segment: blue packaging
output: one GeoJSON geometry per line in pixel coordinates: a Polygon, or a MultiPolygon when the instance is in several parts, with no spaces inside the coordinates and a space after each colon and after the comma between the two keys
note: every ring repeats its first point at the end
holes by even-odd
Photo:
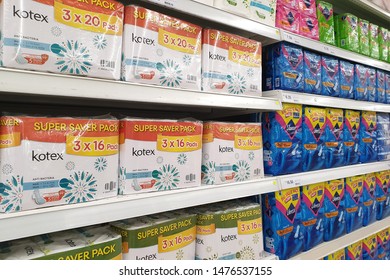
{"type": "Polygon", "coordinates": [[[344,179],[338,179],[325,182],[324,212],[324,241],[329,241],[340,237],[345,234],[345,217],[344,192],[345,194],[344,185],[344,179]]]}
{"type": "Polygon", "coordinates": [[[309,171],[321,169],[325,168],[325,132],[324,134],[326,123],[326,112],[325,108],[313,107],[308,106],[304,106],[303,111],[302,138],[302,171],[309,171]]]}
{"type": "Polygon", "coordinates": [[[357,101],[358,100],[368,101],[368,69],[366,66],[359,64],[355,64],[355,68],[354,87],[354,97],[357,101]]]}
{"type": "Polygon", "coordinates": [[[377,132],[378,154],[378,160],[390,160],[390,115],[387,113],[377,113],[377,132]]]}
{"type": "Polygon", "coordinates": [[[376,84],[377,88],[377,100],[375,101],[382,103],[386,103],[386,92],[385,73],[383,70],[377,69],[377,80],[376,84]]]}
{"type": "Polygon", "coordinates": [[[270,63],[270,65],[266,67],[266,88],[289,90],[302,92],[304,87],[303,70],[303,52],[302,48],[296,45],[284,42],[280,42],[271,46],[271,55],[267,55],[271,61],[266,61],[265,63],[266,65],[270,63]],[[268,83],[269,79],[273,79],[273,82],[269,82],[268,83]]]}
{"type": "Polygon", "coordinates": [[[353,99],[354,97],[354,64],[344,60],[339,61],[340,65],[340,69],[339,74],[340,78],[340,97],[343,98],[353,99]]]}
{"type": "Polygon", "coordinates": [[[390,72],[386,72],[385,75],[385,93],[386,103],[389,104],[390,104],[390,72]]]}
{"type": "Polygon", "coordinates": [[[346,222],[346,232],[347,234],[360,228],[363,226],[363,186],[364,178],[363,174],[358,176],[348,177],[345,180],[345,200],[346,218],[345,216],[346,222]]]}
{"type": "Polygon", "coordinates": [[[376,184],[376,177],[375,173],[364,174],[363,191],[363,226],[366,226],[376,221],[377,205],[375,194],[376,184]]]}
{"type": "Polygon", "coordinates": [[[376,260],[377,258],[377,234],[373,234],[362,240],[362,250],[363,260],[376,260]]]}
{"type": "Polygon", "coordinates": [[[362,111],[361,118],[359,133],[359,147],[358,151],[359,155],[359,160],[361,163],[365,163],[369,162],[376,161],[378,157],[377,154],[377,136],[376,138],[377,127],[376,112],[366,111],[362,111]]]}
{"type": "Polygon", "coordinates": [[[323,55],[322,54],[321,61],[321,65],[322,87],[321,94],[323,95],[336,97],[340,95],[340,91],[339,70],[339,62],[337,58],[329,56],[323,55]]]}
{"type": "Polygon", "coordinates": [[[345,165],[357,164],[359,161],[359,155],[358,151],[360,122],[360,111],[346,110],[344,112],[344,118],[343,135],[344,147],[345,165]]]}
{"type": "Polygon", "coordinates": [[[325,139],[325,156],[326,160],[325,167],[328,168],[333,168],[343,166],[345,162],[344,150],[343,145],[343,133],[344,117],[344,113],[342,109],[326,108],[326,116],[325,139]]]}
{"type": "Polygon", "coordinates": [[[305,49],[304,51],[303,49],[304,65],[303,63],[304,71],[304,92],[309,93],[317,94],[321,94],[321,56],[318,54],[311,51],[305,49]]]}
{"type": "Polygon", "coordinates": [[[324,196],[324,189],[325,183],[323,182],[321,183],[313,184],[301,187],[301,217],[303,228],[304,236],[304,240],[303,251],[307,251],[314,247],[323,242],[324,228],[324,210],[323,206],[324,196]]]}
{"type": "Polygon", "coordinates": [[[377,72],[375,68],[368,67],[368,80],[367,89],[368,101],[375,102],[377,99],[377,94],[376,90],[377,86],[376,87],[377,77],[377,72]]]}
{"type": "Polygon", "coordinates": [[[389,246],[390,244],[390,240],[389,242],[390,236],[390,228],[387,228],[377,233],[377,248],[378,254],[377,259],[380,260],[387,260],[388,251],[390,250],[389,246]]]}
{"type": "Polygon", "coordinates": [[[300,191],[298,187],[285,190],[279,191],[263,195],[262,194],[264,239],[264,246],[265,250],[276,255],[283,260],[288,259],[302,251],[303,245],[303,233],[300,216],[300,191]]]}
{"type": "Polygon", "coordinates": [[[376,172],[376,190],[375,194],[377,203],[377,212],[376,219],[379,220],[385,218],[390,215],[390,199],[389,190],[390,171],[388,170],[386,171],[376,172]]]}
{"type": "Polygon", "coordinates": [[[271,45],[270,45],[263,48],[262,56],[263,60],[263,68],[264,66],[262,73],[263,76],[262,81],[262,87],[264,91],[270,90],[274,90],[274,63],[272,51],[273,46],[271,45]]]}
{"type": "Polygon", "coordinates": [[[302,166],[301,162],[302,158],[302,105],[298,104],[294,104],[284,103],[282,110],[274,112],[268,112],[263,114],[262,128],[263,136],[264,169],[266,174],[277,175],[293,173],[298,173],[302,171],[302,166]]]}

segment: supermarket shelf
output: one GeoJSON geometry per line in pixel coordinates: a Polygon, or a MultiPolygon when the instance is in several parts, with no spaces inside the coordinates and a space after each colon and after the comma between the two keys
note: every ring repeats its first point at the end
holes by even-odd
{"type": "Polygon", "coordinates": [[[278,184],[276,178],[266,178],[266,179],[216,186],[204,186],[177,190],[121,196],[86,203],[44,208],[14,213],[0,214],[0,242],[10,240],[46,233],[113,221],[183,208],[254,195],[278,190],[278,184]]]}
{"type": "Polygon", "coordinates": [[[282,40],[299,45],[306,48],[323,53],[358,63],[364,64],[368,66],[374,67],[388,71],[390,71],[390,65],[389,63],[378,60],[365,56],[324,43],[304,37],[284,30],[280,30],[282,40]]]}
{"type": "Polygon", "coordinates": [[[181,106],[203,108],[217,108],[227,110],[231,109],[272,110],[276,110],[281,109],[281,103],[278,99],[211,93],[179,89],[163,88],[164,87],[135,84],[125,82],[54,74],[0,68],[0,100],[6,101],[9,98],[16,97],[16,101],[25,102],[25,98],[21,98],[15,94],[58,98],[63,102],[78,103],[73,101],[68,101],[69,98],[86,99],[89,105],[110,106],[110,102],[117,102],[116,106],[126,107],[132,103],[136,103],[138,109],[147,109],[154,105],[170,105],[181,108],[181,106]]]}
{"type": "Polygon", "coordinates": [[[389,227],[390,227],[390,217],[377,221],[370,225],[359,229],[343,236],[337,239],[327,242],[322,243],[316,247],[306,252],[304,252],[292,258],[292,260],[316,260],[321,259],[326,256],[337,251],[342,249],[354,243],[378,232],[389,227]]]}
{"type": "Polygon", "coordinates": [[[354,100],[335,97],[324,96],[313,94],[281,90],[274,90],[270,91],[263,92],[263,96],[271,98],[275,98],[281,100],[281,102],[300,104],[327,107],[328,107],[357,110],[363,110],[390,113],[390,105],[387,104],[371,102],[354,100]]]}
{"type": "Polygon", "coordinates": [[[281,189],[286,189],[305,185],[328,181],[331,180],[360,175],[369,173],[382,171],[390,169],[390,161],[380,161],[382,162],[377,162],[353,165],[335,168],[326,169],[322,170],[307,172],[292,174],[288,175],[278,176],[278,178],[281,189]]]}

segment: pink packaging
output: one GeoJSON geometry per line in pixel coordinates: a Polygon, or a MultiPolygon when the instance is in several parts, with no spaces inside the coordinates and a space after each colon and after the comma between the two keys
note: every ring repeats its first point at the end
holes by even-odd
{"type": "Polygon", "coordinates": [[[316,1],[314,0],[297,0],[298,2],[298,11],[302,14],[300,15],[305,15],[313,17],[317,18],[316,17],[316,1]]]}
{"type": "Polygon", "coordinates": [[[301,0],[278,0],[277,3],[277,5],[285,5],[283,6],[291,8],[295,10],[298,9],[298,2],[301,0]]]}
{"type": "Polygon", "coordinates": [[[300,22],[299,34],[306,37],[316,40],[319,40],[319,27],[317,18],[313,17],[310,17],[305,15],[301,15],[300,22]]]}
{"type": "Polygon", "coordinates": [[[276,19],[276,27],[295,33],[299,33],[300,18],[301,16],[299,12],[295,9],[290,8],[286,6],[278,4],[277,8],[276,19]]]}

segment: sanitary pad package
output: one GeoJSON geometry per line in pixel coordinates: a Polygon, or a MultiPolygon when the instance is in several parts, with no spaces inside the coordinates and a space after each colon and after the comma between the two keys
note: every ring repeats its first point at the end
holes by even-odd
{"type": "Polygon", "coordinates": [[[120,129],[120,149],[119,194],[133,194],[142,192],[161,191],[189,187],[200,186],[201,182],[202,134],[203,127],[201,122],[192,121],[139,119],[126,118],[121,120],[120,129]]]}
{"type": "Polygon", "coordinates": [[[345,249],[340,249],[342,250],[339,250],[323,258],[325,260],[345,260],[346,258],[345,253],[346,255],[345,249]]]}
{"type": "Polygon", "coordinates": [[[358,24],[359,44],[359,53],[364,55],[369,56],[370,52],[369,30],[369,27],[370,23],[366,20],[359,18],[358,20],[358,24]]]}
{"type": "Polygon", "coordinates": [[[325,139],[325,156],[326,160],[325,167],[328,168],[333,168],[343,166],[345,162],[343,137],[344,113],[342,109],[326,108],[326,116],[325,139]]]}
{"type": "Polygon", "coordinates": [[[249,9],[250,13],[250,18],[254,20],[270,26],[275,26],[276,12],[276,4],[277,0],[251,0],[249,9]]]}
{"type": "Polygon", "coordinates": [[[390,115],[387,113],[381,113],[377,112],[377,132],[378,154],[378,160],[390,160],[390,115]]]}
{"type": "Polygon", "coordinates": [[[359,52],[359,47],[358,24],[358,18],[351,14],[347,13],[336,16],[335,20],[336,22],[336,33],[335,31],[336,37],[337,45],[342,48],[355,52],[359,52]]]}
{"type": "Polygon", "coordinates": [[[303,172],[321,169],[325,168],[325,161],[326,157],[325,148],[325,138],[326,116],[326,112],[325,108],[305,106],[303,110],[302,140],[302,170],[303,172]]]}
{"type": "Polygon", "coordinates": [[[353,231],[362,227],[363,225],[363,188],[364,178],[363,174],[358,176],[348,177],[345,180],[345,198],[346,220],[346,232],[347,234],[353,231]]]}
{"type": "Polygon", "coordinates": [[[304,232],[302,228],[300,208],[301,201],[299,188],[293,188],[285,190],[279,191],[262,195],[264,234],[264,242],[265,250],[276,255],[283,260],[288,259],[302,251],[303,245],[304,232]]]}
{"type": "Polygon", "coordinates": [[[322,95],[337,97],[340,93],[339,68],[339,62],[337,58],[329,56],[323,55],[321,56],[322,88],[322,92],[321,90],[322,95]]]}
{"type": "Polygon", "coordinates": [[[304,241],[303,250],[307,251],[314,247],[323,242],[324,228],[324,210],[323,206],[324,196],[324,190],[325,182],[304,186],[301,187],[301,219],[303,227],[304,235],[304,241]]]}
{"type": "Polygon", "coordinates": [[[375,222],[376,218],[377,209],[377,205],[375,193],[376,189],[376,177],[375,173],[364,174],[363,189],[363,226],[366,226],[374,222],[375,222]]]}
{"type": "Polygon", "coordinates": [[[378,37],[379,49],[379,59],[387,62],[389,57],[389,53],[388,52],[390,40],[389,30],[383,27],[379,27],[378,37]]]}
{"type": "Polygon", "coordinates": [[[368,66],[368,71],[367,92],[368,101],[375,102],[377,98],[376,86],[377,78],[377,73],[375,68],[369,67],[368,66]]]}
{"type": "Polygon", "coordinates": [[[260,123],[234,123],[212,122],[205,122],[203,128],[202,168],[202,184],[220,184],[232,182],[240,182],[264,177],[263,160],[263,151],[262,147],[263,143],[260,123]]]}
{"type": "Polygon", "coordinates": [[[85,202],[110,197],[117,196],[119,137],[119,121],[110,117],[86,118],[63,118],[12,116],[2,116],[0,120],[0,154],[2,170],[0,177],[0,212],[12,212],[59,205],[85,202]]]}
{"type": "Polygon", "coordinates": [[[344,196],[345,192],[344,185],[344,179],[337,179],[335,180],[327,181],[325,184],[324,211],[324,241],[329,241],[337,238],[345,234],[345,207],[344,196]]]}
{"type": "Polygon", "coordinates": [[[216,30],[210,29],[203,30],[202,55],[202,89],[205,91],[220,92],[232,94],[239,94],[261,96],[261,84],[262,68],[261,43],[250,39],[216,30]]]}
{"type": "Polygon", "coordinates": [[[335,38],[335,29],[334,20],[333,5],[329,3],[322,1],[318,1],[317,8],[317,17],[319,24],[319,40],[322,42],[327,43],[332,45],[336,45],[335,38]]]}
{"type": "MultiPolygon", "coordinates": [[[[386,103],[389,104],[390,104],[390,72],[386,72],[385,75],[385,93],[386,103]]],[[[390,44],[389,45],[390,47],[390,44]]]]}
{"type": "Polygon", "coordinates": [[[199,90],[201,89],[201,45],[202,27],[150,10],[137,6],[131,5],[125,7],[125,17],[122,58],[122,79],[127,81],[172,87],[199,90]]]}
{"type": "Polygon", "coordinates": [[[223,10],[229,11],[229,12],[243,16],[247,16],[249,13],[249,0],[214,0],[214,6],[223,10]]]}
{"type": "Polygon", "coordinates": [[[196,222],[196,215],[187,213],[183,211],[170,212],[162,213],[113,222],[112,221],[111,227],[122,236],[122,252],[124,260],[194,260],[195,256],[196,222]]]}
{"type": "Polygon", "coordinates": [[[377,148],[378,147],[377,142],[377,123],[376,112],[366,111],[362,111],[361,118],[361,122],[359,132],[359,161],[362,163],[376,161],[378,153],[377,148]]]}
{"type": "Polygon", "coordinates": [[[377,209],[377,213],[376,217],[378,221],[390,215],[390,199],[389,190],[390,174],[389,170],[386,171],[376,172],[376,193],[375,193],[377,204],[378,204],[377,209]]]}
{"type": "Polygon", "coordinates": [[[345,165],[357,164],[359,161],[359,155],[358,151],[359,143],[360,118],[360,111],[346,110],[344,112],[344,118],[343,137],[344,145],[345,165]]]}
{"type": "Polygon", "coordinates": [[[319,36],[318,21],[316,17],[309,16],[301,14],[300,19],[299,30],[299,34],[306,37],[316,40],[319,40],[319,36]]]}
{"type": "Polygon", "coordinates": [[[340,92],[339,97],[344,98],[353,99],[354,97],[354,76],[355,68],[354,64],[344,60],[339,60],[340,71],[339,72],[340,92]]]}
{"type": "Polygon", "coordinates": [[[370,23],[369,27],[369,31],[370,49],[370,57],[377,59],[379,59],[380,56],[379,51],[379,26],[375,24],[371,23],[370,23]]]}
{"type": "Polygon", "coordinates": [[[358,100],[368,101],[368,80],[369,78],[368,67],[364,65],[359,64],[355,64],[355,68],[354,89],[354,97],[357,101],[358,100]]]}
{"type": "Polygon", "coordinates": [[[302,166],[301,162],[302,156],[302,105],[298,104],[294,104],[284,103],[282,110],[274,112],[267,112],[263,114],[263,121],[262,125],[264,149],[264,169],[266,174],[277,175],[292,173],[298,173],[302,171],[302,166]]]}
{"type": "Polygon", "coordinates": [[[362,242],[361,240],[359,241],[354,243],[350,245],[345,248],[346,260],[361,260],[363,259],[362,250],[362,242]]]}
{"type": "Polygon", "coordinates": [[[309,16],[317,18],[316,11],[316,0],[298,0],[298,9],[300,13],[309,16]]]}
{"type": "Polygon", "coordinates": [[[377,234],[373,234],[368,237],[363,239],[362,242],[362,250],[363,260],[376,260],[378,251],[377,244],[377,234]]]}
{"type": "Polygon", "coordinates": [[[6,67],[94,77],[110,79],[120,79],[120,60],[122,40],[124,6],[119,2],[111,0],[99,1],[53,0],[19,0],[15,1],[5,0],[0,2],[0,28],[2,35],[0,40],[3,46],[1,64],[6,67]]]}
{"type": "Polygon", "coordinates": [[[276,27],[298,34],[300,29],[300,23],[301,15],[296,8],[289,7],[279,3],[277,4],[276,17],[276,27]]]}
{"type": "Polygon", "coordinates": [[[376,101],[382,103],[386,103],[386,82],[385,84],[386,75],[384,71],[379,69],[377,69],[377,77],[376,86],[377,86],[376,90],[377,92],[377,96],[376,101]]]}
{"type": "Polygon", "coordinates": [[[377,258],[379,260],[386,260],[387,258],[388,253],[390,244],[390,228],[385,228],[387,229],[382,230],[377,233],[377,253],[378,251],[377,258]]]}
{"type": "Polygon", "coordinates": [[[321,55],[320,55],[316,53],[305,49],[303,52],[303,57],[304,61],[303,65],[304,71],[304,92],[307,93],[321,94],[321,55]]]}

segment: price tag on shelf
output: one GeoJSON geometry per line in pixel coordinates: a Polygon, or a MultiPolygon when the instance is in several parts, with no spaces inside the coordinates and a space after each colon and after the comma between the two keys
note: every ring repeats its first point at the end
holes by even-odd
{"type": "Polygon", "coordinates": [[[149,0],[149,2],[155,3],[161,5],[173,8],[177,6],[177,0],[149,0]]]}
{"type": "Polygon", "coordinates": [[[335,51],[334,48],[331,47],[327,45],[323,45],[323,51],[329,54],[334,55],[335,55],[335,51]]]}
{"type": "Polygon", "coordinates": [[[281,183],[282,189],[287,189],[301,186],[301,180],[298,178],[288,178],[284,179],[281,179],[281,183]]]}
{"type": "Polygon", "coordinates": [[[300,42],[297,37],[291,34],[284,32],[284,38],[285,40],[296,44],[300,44],[300,42]]]}
{"type": "Polygon", "coordinates": [[[300,100],[299,99],[296,95],[287,93],[283,93],[283,100],[284,102],[299,103],[300,100]]]}

